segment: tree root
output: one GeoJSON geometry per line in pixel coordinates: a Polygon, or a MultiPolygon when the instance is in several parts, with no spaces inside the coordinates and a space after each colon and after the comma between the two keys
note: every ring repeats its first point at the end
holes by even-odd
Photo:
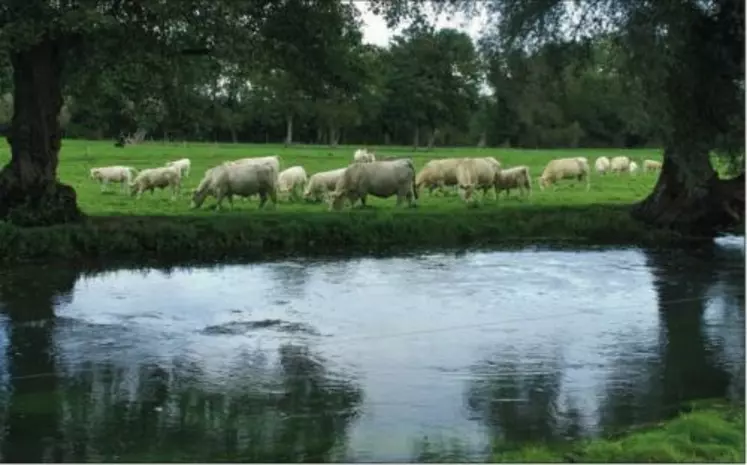
{"type": "Polygon", "coordinates": [[[10,169],[6,168],[0,174],[0,220],[7,221],[15,225],[24,227],[45,226],[82,221],[85,217],[77,204],[77,196],[75,190],[69,186],[56,181],[40,183],[32,186],[21,186],[10,169]]]}
{"type": "Polygon", "coordinates": [[[745,217],[745,175],[742,174],[736,178],[725,180],[714,177],[702,188],[686,188],[679,182],[672,179],[660,179],[652,193],[641,202],[633,206],[632,214],[635,219],[655,227],[676,230],[683,233],[711,236],[743,226],[745,217]]]}

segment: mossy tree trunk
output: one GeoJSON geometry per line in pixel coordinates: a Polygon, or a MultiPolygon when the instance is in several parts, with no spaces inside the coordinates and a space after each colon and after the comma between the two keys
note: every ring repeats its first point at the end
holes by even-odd
{"type": "Polygon", "coordinates": [[[649,98],[660,98],[668,116],[664,161],[659,179],[651,195],[634,208],[634,216],[653,225],[712,236],[719,231],[743,224],[745,204],[744,172],[732,180],[720,180],[710,161],[710,152],[719,148],[719,137],[734,132],[730,119],[743,113],[743,91],[738,83],[744,81],[744,1],[722,0],[717,3],[715,10],[708,12],[685,3],[672,10],[664,21],[670,36],[667,53],[662,59],[666,63],[666,74],[662,81],[657,73],[643,74],[649,82],[649,98]]]}
{"type": "Polygon", "coordinates": [[[745,200],[745,177],[744,173],[735,178],[727,180],[719,179],[709,161],[708,153],[693,154],[687,168],[692,176],[697,176],[697,181],[686,181],[682,166],[688,158],[675,155],[674,149],[669,148],[664,151],[663,166],[658,180],[651,194],[641,202],[634,205],[633,214],[635,218],[654,226],[686,232],[711,236],[722,230],[737,226],[744,220],[745,200]]]}
{"type": "Polygon", "coordinates": [[[70,187],[57,181],[57,170],[62,137],[59,116],[63,102],[61,77],[64,51],[60,43],[46,35],[42,40],[27,48],[12,53],[11,62],[13,69],[14,99],[14,111],[8,141],[11,147],[11,160],[0,172],[0,218],[22,226],[39,226],[79,221],[83,216],[77,205],[76,192],[70,187]]]}

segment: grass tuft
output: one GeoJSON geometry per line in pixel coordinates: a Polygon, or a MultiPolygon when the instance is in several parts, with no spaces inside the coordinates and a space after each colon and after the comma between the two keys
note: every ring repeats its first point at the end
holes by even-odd
{"type": "Polygon", "coordinates": [[[673,420],[653,429],[634,433],[620,439],[608,441],[593,441],[581,447],[579,451],[573,454],[578,462],[665,462],[669,463],[702,462],[745,462],[745,448],[744,411],[739,414],[729,409],[721,408],[712,408],[707,410],[685,413],[673,420]]]}
{"type": "MultiPolygon", "coordinates": [[[[612,437],[589,440],[551,446],[532,444],[507,449],[499,443],[488,461],[504,463],[557,463],[566,462],[589,463],[694,463],[710,462],[723,463],[745,463],[745,436],[744,405],[735,406],[713,401],[657,425],[638,428],[612,437]]],[[[454,462],[472,460],[463,451],[464,447],[454,447],[452,443],[440,445],[421,444],[418,461],[435,462],[449,461],[454,462]]]]}

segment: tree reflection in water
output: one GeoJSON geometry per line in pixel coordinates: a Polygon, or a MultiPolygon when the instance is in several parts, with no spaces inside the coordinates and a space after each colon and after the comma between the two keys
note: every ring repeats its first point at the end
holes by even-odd
{"type": "Polygon", "coordinates": [[[65,389],[63,402],[75,416],[64,419],[65,444],[80,444],[71,459],[83,461],[199,461],[316,462],[344,459],[347,433],[352,422],[357,416],[362,394],[351,382],[334,378],[305,347],[286,345],[279,349],[279,362],[271,367],[265,357],[241,357],[241,364],[222,384],[211,382],[196,363],[181,362],[167,369],[151,364],[140,365],[134,380],[129,380],[136,388],[128,393],[126,369],[100,365],[63,377],[72,384],[65,389]]]}
{"type": "MultiPolygon", "coordinates": [[[[634,423],[652,422],[675,415],[687,401],[707,398],[737,396],[742,400],[744,395],[744,359],[733,373],[728,372],[722,358],[723,351],[738,349],[739,353],[744,353],[744,336],[738,342],[742,348],[725,347],[706,336],[704,315],[709,299],[709,292],[719,285],[726,312],[741,314],[739,321],[744,321],[744,251],[726,249],[714,243],[692,250],[645,250],[646,261],[654,277],[654,286],[657,292],[660,327],[658,348],[652,349],[629,350],[625,356],[629,361],[616,364],[615,379],[629,379],[629,386],[622,390],[619,385],[609,385],[601,413],[600,423],[606,431],[614,431],[634,423]],[[651,351],[657,355],[650,358],[651,351]]],[[[735,328],[722,328],[731,332],[735,328]]]]}
{"type": "Polygon", "coordinates": [[[348,430],[359,413],[363,392],[353,381],[336,376],[306,346],[282,345],[275,363],[263,353],[240,354],[227,377],[217,379],[208,375],[197,362],[185,359],[159,362],[136,362],[130,366],[82,361],[74,367],[60,367],[55,356],[54,332],[55,328],[54,307],[59,295],[70,295],[78,275],[75,271],[67,270],[35,277],[39,285],[29,288],[29,274],[14,271],[3,276],[0,286],[0,301],[10,320],[10,348],[7,355],[10,365],[12,394],[9,398],[9,413],[2,445],[2,460],[14,462],[65,461],[89,462],[94,461],[191,461],[320,462],[345,459],[348,430]]]}
{"type": "MultiPolygon", "coordinates": [[[[558,441],[596,433],[617,431],[635,424],[658,421],[676,414],[686,401],[718,397],[736,396],[736,400],[744,400],[744,358],[730,357],[733,366],[727,371],[724,352],[744,353],[744,334],[735,343],[742,347],[728,347],[722,342],[726,337],[709,337],[705,334],[703,317],[710,292],[723,300],[725,311],[736,316],[728,321],[744,322],[744,251],[730,250],[715,245],[696,250],[645,250],[646,260],[652,271],[657,294],[660,329],[658,345],[652,347],[645,341],[636,341],[617,350],[620,355],[613,363],[613,372],[602,397],[596,427],[584,427],[580,411],[567,399],[559,398],[564,368],[560,357],[534,364],[524,361],[538,359],[533,355],[501,354],[476,366],[467,393],[467,404],[474,417],[487,426],[491,435],[505,445],[521,443],[558,441]]],[[[732,333],[735,328],[722,325],[714,330],[732,333]]]]}
{"type": "Polygon", "coordinates": [[[525,363],[519,363],[518,358],[511,360],[511,356],[501,355],[490,361],[483,361],[474,368],[475,378],[470,382],[467,393],[467,406],[475,418],[481,421],[487,426],[492,437],[504,444],[519,444],[529,442],[550,442],[566,440],[577,436],[581,430],[581,415],[569,400],[566,409],[562,408],[560,396],[562,374],[560,358],[553,358],[531,366],[525,363]]]}
{"type": "Polygon", "coordinates": [[[60,447],[59,410],[60,400],[57,386],[55,349],[50,345],[55,329],[54,307],[62,301],[68,301],[80,272],[69,269],[46,269],[42,267],[34,267],[3,271],[0,277],[0,307],[8,319],[8,344],[6,352],[10,382],[10,395],[5,399],[7,412],[1,459],[6,462],[26,462],[59,461],[64,457],[60,447]]]}

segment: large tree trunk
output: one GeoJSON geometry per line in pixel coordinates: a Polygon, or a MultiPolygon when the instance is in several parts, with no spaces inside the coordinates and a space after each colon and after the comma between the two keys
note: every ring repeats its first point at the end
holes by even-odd
{"type": "Polygon", "coordinates": [[[689,160],[695,160],[689,168],[691,172],[690,176],[697,176],[701,182],[690,181],[686,182],[680,165],[683,161],[674,156],[674,149],[668,148],[664,153],[664,159],[661,173],[652,193],[645,200],[633,206],[633,217],[656,227],[674,229],[685,233],[712,236],[721,231],[738,226],[744,221],[745,201],[745,177],[744,173],[733,179],[720,180],[711,166],[707,153],[693,155],[689,160]]]}
{"type": "Polygon", "coordinates": [[[58,156],[61,144],[61,132],[59,116],[63,102],[61,90],[61,74],[64,57],[58,43],[46,36],[42,41],[34,46],[11,55],[14,89],[14,112],[8,141],[11,147],[11,160],[0,172],[0,218],[22,226],[39,226],[78,221],[84,217],[77,205],[76,193],[73,188],[57,181],[58,156]]]}
{"type": "Polygon", "coordinates": [[[732,180],[720,180],[710,164],[709,154],[717,145],[718,138],[732,130],[730,118],[743,112],[740,96],[744,92],[736,83],[744,78],[744,2],[721,2],[715,16],[711,17],[686,2],[676,2],[664,21],[668,31],[667,48],[671,58],[666,61],[677,65],[667,67],[664,80],[654,72],[646,76],[652,101],[663,105],[669,120],[667,124],[670,130],[663,138],[667,142],[661,174],[652,194],[633,209],[635,216],[655,226],[676,229],[685,232],[712,236],[720,231],[743,224],[745,203],[744,173],[732,180]]]}

